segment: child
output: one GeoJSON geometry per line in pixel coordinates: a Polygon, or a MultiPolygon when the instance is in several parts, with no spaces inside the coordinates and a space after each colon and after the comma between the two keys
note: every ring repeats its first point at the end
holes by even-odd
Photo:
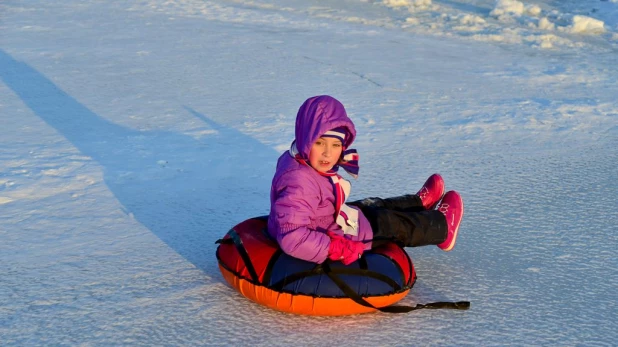
{"type": "Polygon", "coordinates": [[[345,204],[345,199],[350,195],[350,183],[337,174],[339,166],[355,177],[358,173],[358,156],[355,150],[349,148],[356,136],[355,126],[347,115],[343,105],[336,99],[325,95],[308,98],[298,110],[295,129],[295,138],[289,150],[280,156],[272,183],[270,196],[271,206],[268,222],[268,231],[285,253],[297,258],[316,263],[323,263],[327,258],[336,261],[340,260],[347,265],[359,259],[363,252],[370,249],[374,238],[388,238],[408,247],[414,247],[433,244],[446,251],[450,251],[454,247],[463,213],[463,203],[459,194],[453,190],[444,194],[444,182],[439,174],[432,175],[417,194],[384,199],[370,198],[345,204]]]}

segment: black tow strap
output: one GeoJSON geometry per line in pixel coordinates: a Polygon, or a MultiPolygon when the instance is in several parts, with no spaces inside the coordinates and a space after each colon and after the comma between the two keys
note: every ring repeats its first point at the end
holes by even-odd
{"type": "Polygon", "coordinates": [[[406,313],[414,310],[425,309],[451,309],[466,310],[470,308],[470,302],[466,301],[454,302],[436,302],[424,304],[418,304],[415,306],[409,306],[393,305],[379,308],[374,306],[368,302],[335,274],[328,264],[329,259],[322,264],[323,272],[342,290],[345,295],[360,305],[378,310],[382,312],[391,313],[406,313]]]}
{"type": "Polygon", "coordinates": [[[220,239],[215,242],[217,244],[228,244],[233,243],[238,252],[242,259],[250,275],[253,282],[255,283],[259,283],[259,278],[257,274],[249,256],[237,232],[233,228],[226,234],[230,237],[227,239],[220,239]]]}

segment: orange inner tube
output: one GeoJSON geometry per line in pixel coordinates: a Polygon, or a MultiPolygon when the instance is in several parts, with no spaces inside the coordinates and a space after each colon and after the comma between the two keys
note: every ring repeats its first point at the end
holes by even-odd
{"type": "MultiPolygon", "coordinates": [[[[232,273],[219,265],[220,271],[227,282],[244,296],[251,300],[276,310],[291,313],[305,315],[336,316],[356,314],[374,312],[376,309],[360,305],[349,298],[328,298],[316,297],[304,295],[284,293],[269,289],[263,286],[257,285],[236,276],[232,273]]],[[[401,292],[383,296],[365,297],[363,298],[377,308],[389,306],[403,299],[408,293],[410,289],[401,292]]]]}

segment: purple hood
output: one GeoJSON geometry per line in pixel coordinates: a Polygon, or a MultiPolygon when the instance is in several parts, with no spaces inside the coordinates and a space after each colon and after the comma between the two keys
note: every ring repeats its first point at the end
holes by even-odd
{"type": "Polygon", "coordinates": [[[300,108],[297,114],[295,129],[295,134],[296,148],[303,159],[308,159],[311,148],[314,142],[323,134],[332,129],[339,127],[344,127],[346,131],[345,143],[343,144],[344,148],[349,148],[356,136],[356,131],[353,123],[347,114],[343,105],[337,100],[331,96],[323,95],[313,97],[306,100],[300,108]]]}

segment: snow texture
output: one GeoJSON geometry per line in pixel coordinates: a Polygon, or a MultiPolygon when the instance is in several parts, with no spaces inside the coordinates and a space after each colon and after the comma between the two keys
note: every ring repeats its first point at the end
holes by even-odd
{"type": "Polygon", "coordinates": [[[618,342],[618,263],[617,259],[618,133],[618,5],[617,1],[413,0],[240,0],[42,1],[1,1],[0,5],[0,346],[193,346],[204,345],[465,346],[615,346],[618,342]],[[403,305],[443,300],[471,300],[470,311],[423,310],[408,314],[377,313],[336,318],[299,316],[277,312],[251,302],[226,285],[217,267],[214,242],[241,220],[268,213],[268,194],[277,156],[291,143],[296,110],[307,97],[327,93],[341,100],[357,125],[362,174],[353,184],[353,198],[413,193],[431,173],[441,172],[448,188],[460,191],[467,206],[456,248],[448,254],[434,247],[409,248],[420,278],[403,305]]]}

